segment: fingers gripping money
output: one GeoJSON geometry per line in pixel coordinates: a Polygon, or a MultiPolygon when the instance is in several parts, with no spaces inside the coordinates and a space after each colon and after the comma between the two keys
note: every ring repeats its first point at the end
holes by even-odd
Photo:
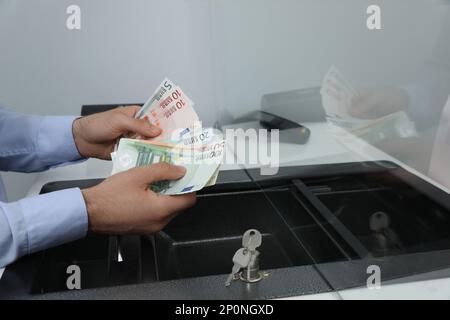
{"type": "Polygon", "coordinates": [[[167,195],[182,194],[197,191],[206,186],[215,184],[223,155],[224,141],[220,131],[210,128],[202,128],[200,120],[194,109],[194,104],[180,87],[166,78],[134,117],[141,119],[146,119],[152,124],[160,128],[162,132],[159,136],[149,139],[138,136],[134,139],[126,138],[120,139],[115,152],[110,155],[113,162],[112,175],[136,167],[146,166],[161,162],[185,166],[186,174],[182,179],[174,181],[162,181],[154,183],[150,187],[153,191],[167,195]]]}

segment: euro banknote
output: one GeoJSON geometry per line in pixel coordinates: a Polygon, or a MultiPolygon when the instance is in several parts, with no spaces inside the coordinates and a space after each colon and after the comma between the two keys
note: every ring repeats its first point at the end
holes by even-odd
{"type": "Polygon", "coordinates": [[[194,108],[194,103],[179,86],[166,78],[158,87],[140,110],[136,113],[135,118],[146,119],[152,124],[159,127],[162,132],[158,137],[149,139],[138,136],[132,139],[127,137],[120,139],[116,146],[115,151],[110,155],[113,162],[112,175],[136,167],[145,166],[161,162],[186,166],[187,172],[182,179],[175,181],[160,181],[149,186],[153,191],[164,194],[179,194],[197,191],[206,186],[215,185],[224,151],[224,141],[220,131],[210,128],[204,128],[194,108]]]}
{"type": "Polygon", "coordinates": [[[320,91],[322,99],[322,104],[325,110],[327,120],[339,126],[351,129],[365,124],[367,120],[358,119],[352,116],[348,113],[353,99],[357,98],[357,91],[335,66],[331,66],[329,70],[323,79],[322,86],[320,91]]]}
{"type": "Polygon", "coordinates": [[[154,141],[170,140],[174,131],[192,126],[194,123],[199,122],[199,117],[195,111],[193,101],[185,94],[181,88],[168,79],[166,77],[148,100],[138,112],[135,116],[137,118],[146,118],[152,124],[158,127],[162,130],[161,134],[157,137],[149,140],[154,141]]]}
{"type": "Polygon", "coordinates": [[[122,138],[119,143],[118,149],[113,156],[113,174],[127,170],[136,167],[145,166],[162,162],[183,166],[187,169],[185,176],[179,180],[173,181],[160,181],[150,185],[150,188],[154,191],[163,194],[171,195],[187,193],[197,191],[210,184],[215,183],[215,176],[222,160],[224,149],[224,141],[219,138],[207,144],[187,146],[181,144],[161,143],[154,143],[147,141],[135,139],[130,139],[122,138]],[[212,183],[210,179],[214,179],[212,183]]]}
{"type": "Polygon", "coordinates": [[[359,119],[350,115],[348,111],[350,109],[352,101],[358,96],[358,92],[340,71],[335,66],[331,66],[324,78],[320,92],[322,97],[322,104],[325,110],[327,121],[332,124],[342,128],[356,136],[370,143],[374,143],[387,138],[396,137],[409,137],[417,135],[414,123],[413,123],[405,112],[400,111],[381,117],[374,119],[359,119]]]}

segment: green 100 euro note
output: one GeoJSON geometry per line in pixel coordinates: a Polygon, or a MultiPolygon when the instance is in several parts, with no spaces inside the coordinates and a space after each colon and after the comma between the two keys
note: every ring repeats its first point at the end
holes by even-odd
{"type": "Polygon", "coordinates": [[[206,145],[197,145],[189,147],[181,144],[165,143],[151,143],[147,141],[122,138],[119,143],[117,151],[112,155],[113,165],[113,174],[137,167],[150,165],[155,163],[164,162],[177,165],[183,165],[186,169],[186,173],[184,177],[175,181],[161,181],[151,184],[150,187],[153,191],[163,194],[171,195],[187,193],[197,191],[208,185],[214,184],[210,181],[215,180],[223,156],[224,148],[224,140],[214,141],[206,145]]]}

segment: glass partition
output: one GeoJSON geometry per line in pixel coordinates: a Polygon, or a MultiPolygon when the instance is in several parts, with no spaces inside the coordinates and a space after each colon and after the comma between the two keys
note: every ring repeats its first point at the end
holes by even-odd
{"type": "Polygon", "coordinates": [[[255,191],[261,198],[257,203],[272,207],[272,213],[284,229],[262,227],[263,243],[277,242],[277,248],[261,247],[262,256],[288,255],[292,266],[313,264],[334,290],[369,285],[369,276],[380,270],[383,282],[415,275],[416,279],[435,270],[444,270],[449,267],[450,231],[449,199],[450,171],[448,167],[450,150],[448,117],[450,110],[450,1],[384,1],[374,7],[372,1],[255,1],[242,1],[213,1],[212,9],[214,68],[216,103],[229,144],[255,185],[255,191]],[[240,143],[263,148],[257,162],[251,155],[256,155],[257,147],[244,154],[240,143]],[[289,254],[295,247],[299,257],[289,254]],[[267,153],[272,162],[262,160],[267,153]],[[259,134],[265,130],[269,131],[268,136],[259,134]]]}

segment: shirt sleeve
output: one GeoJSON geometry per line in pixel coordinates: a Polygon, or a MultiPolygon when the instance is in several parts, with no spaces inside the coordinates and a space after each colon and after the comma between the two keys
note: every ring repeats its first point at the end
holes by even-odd
{"type": "Polygon", "coordinates": [[[88,220],[86,206],[80,189],[76,188],[72,188],[28,198],[16,202],[8,203],[4,203],[0,202],[0,268],[12,262],[22,256],[67,242],[76,240],[85,236],[88,229],[88,220]]]}
{"type": "Polygon", "coordinates": [[[47,117],[20,115],[0,108],[0,170],[9,171],[32,172],[45,170],[50,168],[82,159],[77,149],[73,138],[72,129],[72,125],[76,117],[72,116],[51,116],[47,117]]]}

